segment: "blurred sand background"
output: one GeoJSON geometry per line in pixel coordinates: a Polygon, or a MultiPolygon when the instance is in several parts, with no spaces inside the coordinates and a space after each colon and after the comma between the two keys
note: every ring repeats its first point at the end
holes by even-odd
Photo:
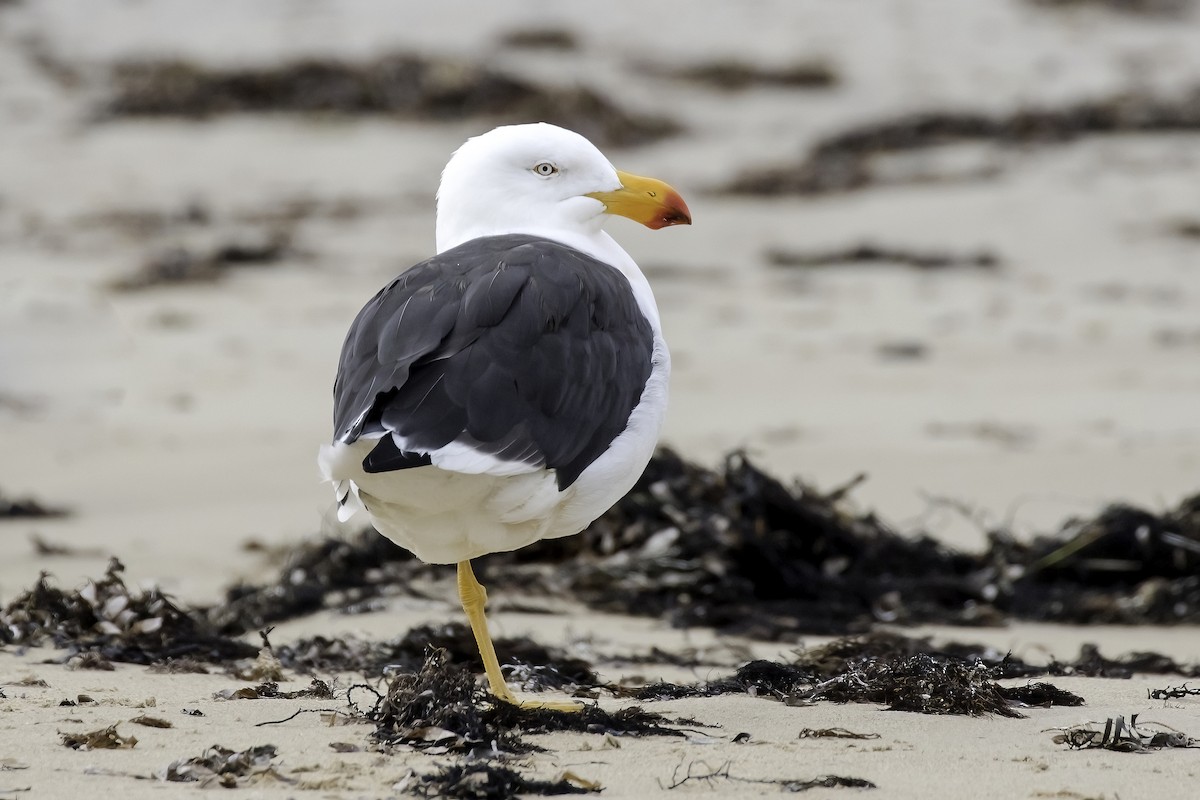
{"type": "MultiPolygon", "coordinates": [[[[858,190],[810,196],[744,197],[716,191],[745,170],[795,163],[820,138],[863,123],[929,110],[1008,113],[1139,92],[1175,98],[1200,86],[1200,9],[1181,2],[1179,13],[1120,13],[1101,3],[1041,4],[1025,0],[643,4],[319,2],[18,0],[0,5],[0,490],[71,508],[67,519],[4,524],[0,599],[8,600],[48,568],[67,586],[100,572],[109,553],[124,559],[132,581],[154,581],[189,601],[215,602],[221,589],[259,567],[239,550],[245,540],[291,544],[328,526],[329,490],[317,482],[314,452],[330,433],[330,389],[340,341],[356,310],[390,277],[433,251],[433,196],[442,164],[464,138],[511,119],[419,120],[371,117],[236,114],[205,119],[100,119],[119,60],[175,57],[213,67],[267,65],[307,55],[358,61],[394,51],[456,57],[548,85],[588,85],[628,110],[674,119],[683,133],[644,146],[604,149],[618,168],[667,179],[689,200],[695,226],[652,233],[617,219],[609,227],[654,283],[675,364],[665,442],[706,465],[741,447],[774,473],[830,487],[867,472],[853,499],[903,529],[923,527],[964,548],[979,547],[988,523],[1041,533],[1117,499],[1159,510],[1200,488],[1200,134],[1190,132],[1087,136],[1060,143],[1019,146],[978,142],[899,153],[875,165],[885,180],[858,190]],[[109,286],[167,248],[262,240],[285,221],[290,248],[279,263],[233,270],[219,281],[120,293],[109,286]],[[753,86],[732,93],[667,77],[652,70],[724,59],[778,68],[814,58],[829,65],[837,82],[822,90],[753,86]],[[916,269],[893,263],[791,269],[770,264],[770,250],[831,251],[866,243],[921,252],[992,253],[997,268],[916,269]],[[568,50],[505,46],[512,31],[562,29],[577,40],[568,50]],[[30,533],[95,553],[47,560],[26,543],[30,533]],[[951,498],[970,512],[953,511],[930,498],[951,498]]],[[[1105,773],[1139,761],[1137,784],[1082,780],[1088,793],[1173,797],[1170,774],[1196,776],[1193,752],[1092,760],[1105,773]]],[[[1080,633],[1120,650],[1140,646],[1200,659],[1197,632],[1113,630],[1080,633]]],[[[1002,646],[1047,647],[1076,634],[1029,626],[988,633],[1002,646]]],[[[886,717],[889,724],[937,726],[938,748],[964,741],[958,727],[999,723],[886,717]]],[[[577,614],[565,628],[617,636],[626,624],[577,614]]],[[[920,796],[918,775],[877,796],[920,796]]],[[[375,633],[404,625],[403,616],[372,615],[375,633]]],[[[1144,697],[1144,686],[1114,686],[1112,700],[1144,697]]],[[[1040,739],[1036,759],[1071,759],[1040,739]]],[[[863,714],[874,710],[825,708],[823,715],[863,714]]],[[[606,797],[642,796],[635,783],[606,797]]],[[[750,705],[758,713],[784,714],[791,709],[750,705]]],[[[974,791],[970,766],[956,786],[974,791]]],[[[5,657],[5,676],[26,669],[5,657]]]]}

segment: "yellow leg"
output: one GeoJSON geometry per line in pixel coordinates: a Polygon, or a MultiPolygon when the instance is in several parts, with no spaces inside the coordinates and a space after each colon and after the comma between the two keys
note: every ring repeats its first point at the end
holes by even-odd
{"type": "Polygon", "coordinates": [[[486,590],[476,579],[469,560],[458,562],[457,569],[458,587],[461,601],[470,624],[482,658],[490,690],[498,699],[525,708],[541,708],[565,711],[579,711],[583,704],[567,701],[519,700],[509,689],[503,677],[487,625],[485,611],[487,600],[486,590]]]}

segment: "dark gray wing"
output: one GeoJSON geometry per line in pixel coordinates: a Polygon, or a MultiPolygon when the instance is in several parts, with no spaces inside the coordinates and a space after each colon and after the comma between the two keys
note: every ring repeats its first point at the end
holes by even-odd
{"type": "Polygon", "coordinates": [[[387,431],[399,435],[406,449],[397,448],[392,436],[384,436],[363,463],[367,472],[383,472],[430,463],[429,454],[455,441],[502,459],[556,470],[559,490],[569,487],[624,429],[651,373],[653,329],[638,307],[627,279],[617,269],[563,244],[522,234],[475,239],[416,265],[378,293],[358,314],[344,342],[334,389],[336,437],[346,443],[362,435],[387,431]]]}

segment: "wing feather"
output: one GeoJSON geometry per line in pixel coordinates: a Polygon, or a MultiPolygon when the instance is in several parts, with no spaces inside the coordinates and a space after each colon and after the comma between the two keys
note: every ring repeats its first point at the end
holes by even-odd
{"type": "Polygon", "coordinates": [[[476,239],[417,265],[379,292],[359,313],[346,337],[334,389],[336,438],[347,443],[369,434],[381,440],[363,464],[372,473],[432,464],[450,470],[504,474],[543,468],[556,470],[560,490],[570,485],[625,427],[650,374],[654,332],[637,305],[628,282],[618,270],[563,244],[528,236],[512,235],[476,239]]]}

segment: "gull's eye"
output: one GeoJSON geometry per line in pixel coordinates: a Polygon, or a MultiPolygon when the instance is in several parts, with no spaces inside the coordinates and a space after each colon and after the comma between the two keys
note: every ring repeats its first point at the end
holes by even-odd
{"type": "Polygon", "coordinates": [[[543,161],[538,163],[533,167],[533,171],[538,175],[544,177],[548,177],[555,174],[560,170],[552,163],[547,161],[543,161]]]}

